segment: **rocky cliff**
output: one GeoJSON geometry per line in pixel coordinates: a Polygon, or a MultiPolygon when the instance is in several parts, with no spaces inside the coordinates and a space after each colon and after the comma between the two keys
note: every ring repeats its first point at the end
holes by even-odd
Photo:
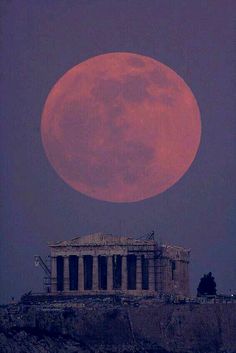
{"type": "Polygon", "coordinates": [[[126,353],[130,352],[165,353],[236,353],[236,304],[230,304],[172,304],[158,303],[154,301],[147,301],[137,305],[98,303],[65,303],[29,305],[18,304],[0,307],[0,353],[7,353],[85,353],[98,352],[102,353],[115,352],[126,353]]]}

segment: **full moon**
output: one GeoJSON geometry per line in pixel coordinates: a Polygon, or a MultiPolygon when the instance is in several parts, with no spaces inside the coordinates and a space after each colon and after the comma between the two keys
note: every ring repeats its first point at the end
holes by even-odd
{"type": "Polygon", "coordinates": [[[191,165],[196,155],[199,146],[201,134],[201,125],[199,108],[192,91],[178,74],[167,66],[149,57],[132,53],[116,52],[93,57],[77,65],[65,73],[52,88],[47,98],[42,114],[41,127],[42,141],[48,160],[59,176],[74,189],[92,198],[113,202],[135,202],[158,195],[172,186],[184,175],[191,165]]]}

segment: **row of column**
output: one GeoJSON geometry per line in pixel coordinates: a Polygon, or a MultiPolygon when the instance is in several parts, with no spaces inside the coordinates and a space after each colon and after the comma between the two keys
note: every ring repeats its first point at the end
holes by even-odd
{"type": "MultiPolygon", "coordinates": [[[[148,282],[147,287],[143,288],[143,278],[142,259],[141,255],[136,255],[135,265],[136,269],[136,275],[135,273],[136,281],[135,286],[131,289],[138,290],[147,289],[155,292],[155,269],[154,258],[148,258],[148,265],[147,269],[148,273],[148,282]]],[[[63,292],[70,292],[70,279],[69,260],[69,256],[63,256],[63,292]]],[[[85,289],[85,277],[84,260],[83,256],[78,256],[78,291],[82,293],[85,289]]],[[[107,286],[106,290],[111,291],[115,290],[114,286],[113,275],[114,271],[113,270],[113,256],[106,256],[107,260],[107,286]]],[[[51,257],[51,292],[58,292],[58,285],[57,280],[58,276],[57,271],[57,257],[51,257]]],[[[92,291],[99,291],[98,260],[98,256],[93,256],[92,265],[92,291]]],[[[121,285],[121,291],[128,291],[128,275],[127,260],[127,256],[122,256],[121,285]]]]}

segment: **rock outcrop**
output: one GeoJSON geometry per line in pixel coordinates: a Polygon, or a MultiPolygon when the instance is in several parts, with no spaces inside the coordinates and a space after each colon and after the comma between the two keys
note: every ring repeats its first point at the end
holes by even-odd
{"type": "Polygon", "coordinates": [[[102,353],[115,352],[126,353],[130,352],[157,353],[236,353],[236,347],[235,333],[236,329],[236,304],[171,304],[159,303],[152,300],[142,302],[138,306],[132,305],[90,302],[76,303],[62,303],[30,305],[18,304],[0,307],[0,353],[86,353],[97,352],[102,353]]]}

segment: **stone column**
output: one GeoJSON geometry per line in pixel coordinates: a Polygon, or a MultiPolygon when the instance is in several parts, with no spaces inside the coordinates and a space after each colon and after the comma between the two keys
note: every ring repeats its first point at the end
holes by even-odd
{"type": "Polygon", "coordinates": [[[112,291],[113,289],[113,273],[112,260],[112,256],[107,256],[107,289],[108,291],[112,291]]]}
{"type": "Polygon", "coordinates": [[[142,268],[141,255],[136,255],[136,262],[137,260],[136,267],[136,290],[142,290],[142,268]]]}
{"type": "Polygon", "coordinates": [[[162,280],[163,278],[162,285],[162,292],[165,293],[170,293],[168,292],[172,291],[171,282],[171,269],[170,260],[168,258],[164,258],[162,262],[162,275],[163,273],[162,280]]]}
{"type": "MultiPolygon", "coordinates": [[[[173,280],[174,282],[179,283],[179,282],[181,279],[181,261],[174,260],[176,261],[174,261],[175,265],[175,268],[173,272],[173,280]]],[[[172,270],[172,264],[173,260],[171,263],[171,272],[172,270]]]]}
{"type": "Polygon", "coordinates": [[[122,289],[123,291],[127,291],[127,256],[122,256],[122,289]]]}
{"type": "Polygon", "coordinates": [[[79,256],[78,259],[78,284],[79,292],[83,292],[84,290],[84,261],[83,256],[79,256]]]}
{"type": "Polygon", "coordinates": [[[154,256],[153,256],[149,258],[149,290],[151,291],[155,291],[155,263],[154,256]]]}
{"type": "Polygon", "coordinates": [[[51,259],[51,292],[54,293],[57,291],[57,258],[56,256],[52,256],[51,259]]]}
{"type": "Polygon", "coordinates": [[[184,270],[185,276],[184,275],[185,281],[185,294],[186,296],[190,296],[190,292],[189,279],[189,271],[188,266],[189,268],[189,263],[187,262],[185,262],[184,270]]]}
{"type": "Polygon", "coordinates": [[[97,291],[98,289],[98,256],[93,256],[93,280],[92,289],[93,291],[97,291]]]}
{"type": "Polygon", "coordinates": [[[69,290],[69,256],[64,256],[64,292],[68,292],[69,290]]]}

